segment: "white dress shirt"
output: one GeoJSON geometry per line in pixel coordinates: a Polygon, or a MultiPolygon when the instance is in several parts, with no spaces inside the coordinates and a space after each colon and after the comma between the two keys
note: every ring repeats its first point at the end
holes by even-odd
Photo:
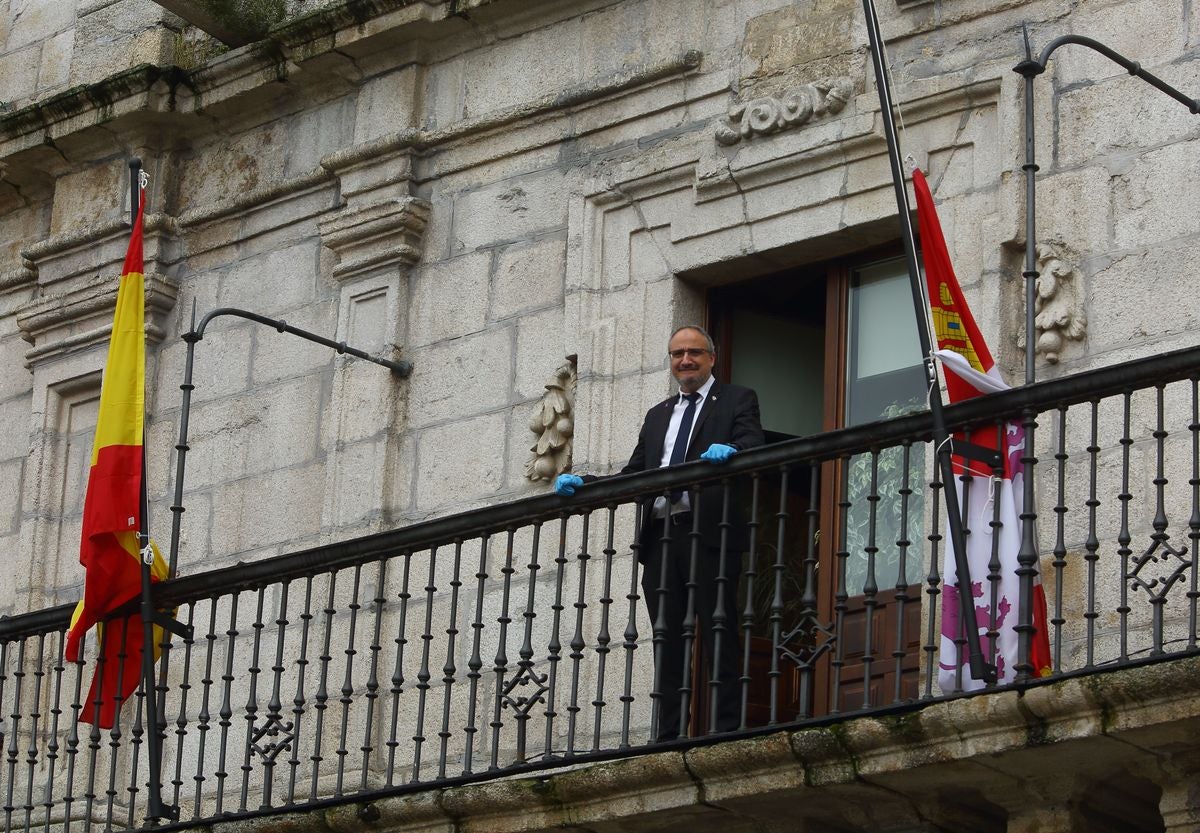
{"type": "MultiPolygon", "coordinates": [[[[681,391],[677,396],[664,440],[663,451],[659,467],[665,467],[669,465],[678,436],[683,414],[687,407],[688,403],[681,391]]],[[[696,392],[701,396],[696,402],[691,426],[688,437],[683,440],[690,445],[691,438],[699,421],[701,412],[707,400],[709,392],[714,383],[714,376],[710,377],[696,392]]],[[[690,511],[690,494],[685,490],[681,495],[680,500],[672,504],[671,509],[672,514],[690,511]]],[[[665,514],[667,499],[661,496],[656,499],[654,507],[656,517],[661,517],[665,514]]]]}

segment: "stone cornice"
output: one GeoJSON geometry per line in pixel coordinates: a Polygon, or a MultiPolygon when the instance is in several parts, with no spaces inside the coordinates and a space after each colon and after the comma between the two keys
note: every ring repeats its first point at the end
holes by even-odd
{"type": "MultiPolygon", "coordinates": [[[[23,258],[34,263],[46,260],[83,247],[87,247],[116,235],[125,233],[128,229],[128,222],[122,219],[108,219],[70,230],[30,245],[20,253],[23,258]]],[[[180,231],[175,217],[166,214],[152,213],[143,217],[143,231],[148,238],[157,235],[176,236],[180,231]]]]}
{"type": "Polygon", "coordinates": [[[332,170],[339,170],[395,151],[408,149],[422,151],[433,149],[460,139],[494,130],[560,110],[565,109],[694,70],[701,66],[702,52],[689,50],[663,61],[629,68],[615,74],[601,77],[567,88],[560,92],[460,121],[441,129],[427,130],[409,128],[331,153],[321,160],[322,167],[332,170]]]}
{"type": "Polygon", "coordinates": [[[323,168],[317,168],[300,175],[268,184],[260,188],[240,193],[230,200],[213,203],[185,211],[178,219],[179,226],[184,229],[203,225],[245,212],[271,202],[284,198],[321,186],[333,180],[333,175],[323,168]]]}
{"type": "Polygon", "coordinates": [[[177,67],[159,67],[144,63],[94,83],[75,87],[0,117],[0,158],[43,144],[45,139],[60,136],[103,123],[109,123],[131,113],[147,111],[164,112],[174,110],[177,87],[191,87],[189,73],[177,67]]]}
{"type": "MultiPolygon", "coordinates": [[[[84,283],[64,292],[41,297],[17,311],[17,324],[23,338],[33,345],[25,354],[26,368],[45,361],[91,348],[108,340],[111,333],[111,320],[120,280],[110,276],[99,275],[84,283]],[[77,325],[90,319],[105,320],[102,325],[76,331],[77,325]]],[[[165,336],[164,319],[176,302],[179,287],[175,281],[155,273],[145,277],[146,336],[149,343],[159,343],[165,336]]]]}

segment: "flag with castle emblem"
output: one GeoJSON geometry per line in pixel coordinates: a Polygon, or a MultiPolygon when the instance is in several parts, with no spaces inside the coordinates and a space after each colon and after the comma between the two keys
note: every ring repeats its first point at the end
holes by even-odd
{"type": "MultiPolygon", "coordinates": [[[[944,692],[981,688],[984,684],[965,673],[965,626],[977,628],[985,655],[997,666],[997,680],[1002,684],[1014,680],[1018,651],[1017,625],[1019,588],[1017,556],[1021,541],[1018,500],[1023,493],[1022,455],[1026,443],[1023,428],[1010,420],[998,430],[990,425],[959,438],[1001,452],[1003,475],[998,477],[980,463],[954,456],[955,485],[965,529],[970,531],[966,545],[975,622],[962,623],[953,545],[948,536],[943,569],[941,644],[939,650],[939,683],[944,692]],[[1000,570],[998,583],[987,580],[993,553],[999,558],[1000,570]],[[994,645],[987,637],[994,627],[994,645]]],[[[964,298],[952,266],[928,184],[919,168],[913,174],[926,281],[938,350],[951,404],[983,394],[1007,389],[964,298]]],[[[1046,602],[1039,576],[1035,581],[1033,604],[1034,633],[1030,659],[1035,676],[1045,676],[1051,669],[1046,624],[1046,602]]]]}
{"type": "MultiPolygon", "coordinates": [[[[99,650],[90,691],[83,705],[79,720],[111,729],[121,704],[128,700],[140,682],[144,638],[142,618],[137,614],[103,623],[104,618],[140,595],[142,498],[145,359],[143,233],[144,195],[143,191],[120,278],[109,348],[102,378],[100,400],[83,511],[80,560],[85,569],[84,593],[74,612],[64,648],[68,661],[78,661],[83,636],[96,625],[99,650]]],[[[165,580],[168,568],[152,543],[152,580],[165,580]]]]}

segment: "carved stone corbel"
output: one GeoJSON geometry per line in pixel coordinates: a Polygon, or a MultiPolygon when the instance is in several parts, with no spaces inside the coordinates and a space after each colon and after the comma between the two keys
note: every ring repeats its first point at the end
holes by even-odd
{"type": "Polygon", "coordinates": [[[852,80],[846,77],[824,79],[792,89],[777,97],[768,96],[733,105],[728,112],[726,123],[718,123],[714,137],[722,145],[731,146],[759,135],[765,135],[800,126],[817,117],[840,112],[852,96],[854,87],[852,80]]]}
{"type": "Polygon", "coordinates": [[[567,356],[567,361],[556,370],[553,376],[545,385],[546,392],[540,399],[528,424],[531,431],[537,436],[537,440],[531,448],[532,456],[526,463],[526,477],[532,481],[550,480],[571,467],[574,427],[574,405],[577,376],[577,356],[567,356]]]}
{"type": "Polygon", "coordinates": [[[1076,258],[1061,241],[1050,241],[1037,246],[1039,276],[1036,282],[1035,313],[1036,340],[1036,353],[1049,363],[1057,363],[1068,341],[1081,341],[1086,333],[1086,315],[1077,278],[1076,258]]]}

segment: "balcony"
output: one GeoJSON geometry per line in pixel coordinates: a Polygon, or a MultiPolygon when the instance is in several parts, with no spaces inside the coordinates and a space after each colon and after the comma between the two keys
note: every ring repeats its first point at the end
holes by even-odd
{"type": "MultiPolygon", "coordinates": [[[[700,463],[589,484],[570,501],[548,494],[257,562],[177,578],[158,587],[156,599],[194,629],[192,638],[163,640],[158,687],[164,801],[180,812],[165,828],[254,824],[302,829],[541,829],[581,823],[591,829],[714,827],[843,830],[1186,830],[1200,804],[1187,797],[1196,772],[1198,637],[1200,510],[1200,347],[990,395],[946,410],[951,429],[979,433],[1019,424],[1030,441],[1021,462],[1037,486],[1030,537],[1048,607],[1049,676],[1037,677],[1031,655],[1035,571],[1019,570],[1020,597],[1008,612],[1023,635],[1009,681],[979,687],[954,662],[966,641],[942,639],[944,520],[926,412],[746,451],[721,467],[700,463]],[[687,611],[681,635],[648,614],[636,535],[652,497],[693,489],[694,513],[719,511],[725,531],[738,510],[748,519],[745,558],[723,534],[713,616],[696,610],[703,589],[689,581],[687,599],[669,600],[652,575],[645,586],[687,611]],[[737,657],[736,728],[720,732],[720,681],[709,666],[737,657]],[[678,691],[663,687],[662,645],[681,638],[684,664],[678,691]],[[657,744],[672,700],[680,738],[657,744]],[[727,593],[735,597],[736,622],[721,614],[727,593]],[[704,619],[710,619],[709,651],[699,650],[704,619]],[[954,682],[938,686],[939,665],[948,665],[954,682]]],[[[79,722],[94,664],[114,661],[89,647],[84,663],[63,661],[69,607],[0,620],[0,784],[6,832],[147,827],[148,733],[140,690],[110,730],[79,722]]],[[[963,500],[984,500],[991,520],[966,534],[1000,538],[1004,528],[987,472],[962,478],[963,500]]],[[[656,521],[664,553],[679,535],[689,541],[693,571],[700,556],[698,524],[656,521]]],[[[994,663],[1003,616],[980,622],[986,657],[994,663]]],[[[998,555],[974,581],[983,595],[1006,578],[998,555]]]]}

